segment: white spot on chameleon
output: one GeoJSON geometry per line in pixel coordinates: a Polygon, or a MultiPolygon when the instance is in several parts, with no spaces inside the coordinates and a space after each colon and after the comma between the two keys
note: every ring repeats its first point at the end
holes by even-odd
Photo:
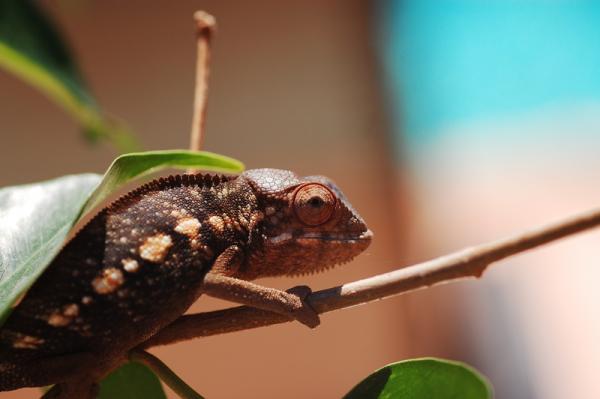
{"type": "Polygon", "coordinates": [[[261,212],[259,211],[255,211],[257,212],[252,213],[250,220],[250,226],[254,226],[260,221],[264,218],[264,214],[261,212]]]}
{"type": "Polygon", "coordinates": [[[66,326],[70,324],[72,319],[71,317],[68,317],[59,312],[54,312],[56,313],[51,314],[47,321],[49,325],[56,327],[62,327],[66,326]]]}
{"type": "Polygon", "coordinates": [[[72,318],[77,317],[79,314],[79,307],[77,304],[73,303],[72,304],[66,305],[63,309],[63,310],[62,314],[67,317],[72,318]]]}
{"type": "Polygon", "coordinates": [[[194,250],[202,251],[206,256],[211,257],[215,254],[214,253],[210,247],[206,245],[204,245],[201,241],[196,239],[192,239],[190,242],[191,246],[194,250]]]}
{"type": "Polygon", "coordinates": [[[45,342],[44,339],[32,336],[27,335],[23,335],[13,342],[13,348],[22,349],[36,349],[37,347],[45,342]]]}
{"type": "Polygon", "coordinates": [[[220,199],[223,199],[227,197],[230,193],[228,189],[224,187],[223,189],[218,191],[217,193],[217,197],[220,199]]]}
{"type": "Polygon", "coordinates": [[[51,314],[47,321],[49,325],[56,327],[63,327],[69,325],[75,317],[79,316],[79,306],[74,303],[63,306],[62,311],[57,311],[51,314]]]}
{"type": "Polygon", "coordinates": [[[85,305],[90,305],[93,301],[92,297],[88,296],[83,296],[81,300],[81,303],[85,305]]]}
{"type": "Polygon", "coordinates": [[[102,295],[111,293],[124,283],[124,279],[123,274],[120,269],[112,268],[108,268],[103,270],[101,277],[96,277],[92,282],[92,286],[97,293],[102,295]]]}
{"type": "Polygon", "coordinates": [[[153,236],[147,238],[144,242],[139,248],[140,257],[151,262],[157,263],[162,261],[166,256],[169,249],[173,244],[172,240],[170,236],[165,234],[160,233],[153,236]]]}
{"type": "Polygon", "coordinates": [[[241,214],[238,216],[240,224],[244,227],[247,228],[249,224],[249,222],[244,215],[241,214]]]}
{"type": "Polygon", "coordinates": [[[232,218],[228,215],[224,213],[222,215],[223,222],[224,220],[225,227],[230,229],[235,227],[232,218]]]}
{"type": "Polygon", "coordinates": [[[213,229],[214,230],[218,233],[223,233],[225,228],[225,224],[222,218],[218,216],[211,216],[208,220],[209,223],[213,229]]]}
{"type": "Polygon", "coordinates": [[[139,264],[135,259],[127,258],[121,261],[122,264],[125,271],[132,273],[137,272],[139,269],[139,264]]]}
{"type": "Polygon", "coordinates": [[[174,230],[178,233],[183,234],[191,238],[196,237],[202,224],[195,218],[185,218],[177,221],[177,224],[174,230]]]}
{"type": "Polygon", "coordinates": [[[234,229],[240,232],[244,232],[244,230],[241,225],[239,221],[235,219],[232,220],[232,225],[234,229]]]}
{"type": "Polygon", "coordinates": [[[270,242],[276,244],[281,242],[286,241],[292,238],[292,234],[288,232],[287,232],[280,234],[269,239],[270,242]]]}
{"type": "Polygon", "coordinates": [[[128,240],[127,241],[127,237],[123,236],[124,237],[120,237],[119,242],[122,244],[126,244],[128,240]]]}

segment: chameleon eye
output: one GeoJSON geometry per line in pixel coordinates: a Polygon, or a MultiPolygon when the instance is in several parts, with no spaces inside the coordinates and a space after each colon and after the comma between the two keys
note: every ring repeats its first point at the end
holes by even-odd
{"type": "Polygon", "coordinates": [[[320,184],[313,183],[304,185],[297,189],[294,195],[293,206],[295,213],[301,222],[309,226],[318,226],[328,221],[332,216],[334,212],[336,203],[336,199],[333,193],[327,188],[320,184]]]}

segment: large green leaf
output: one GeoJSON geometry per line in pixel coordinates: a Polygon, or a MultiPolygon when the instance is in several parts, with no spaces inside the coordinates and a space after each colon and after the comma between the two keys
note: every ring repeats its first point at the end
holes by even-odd
{"type": "Polygon", "coordinates": [[[232,158],[217,154],[203,151],[173,150],[165,150],[161,151],[153,151],[125,154],[115,159],[105,174],[101,184],[97,187],[82,211],[83,216],[104,200],[113,192],[132,179],[143,176],[158,170],[166,168],[193,169],[200,168],[204,170],[233,173],[241,172],[245,167],[242,163],[232,158]]]}
{"type": "Polygon", "coordinates": [[[45,267],[58,252],[81,208],[88,198],[91,192],[101,180],[101,176],[94,174],[84,174],[63,177],[40,183],[4,188],[0,189],[0,325],[13,304],[22,293],[26,291],[42,272],[45,267]]]}
{"type": "Polygon", "coordinates": [[[135,362],[129,362],[111,373],[101,382],[98,399],[166,399],[166,396],[159,380],[153,372],[145,365],[135,362]]]}
{"type": "Polygon", "coordinates": [[[88,174],[68,176],[46,182],[0,189],[0,326],[9,314],[11,307],[24,292],[31,286],[58,252],[71,228],[82,215],[91,210],[115,190],[132,179],[160,169],[169,167],[184,168],[197,168],[230,172],[240,172],[243,168],[243,164],[231,158],[205,152],[198,152],[171,150],[126,154],[116,159],[103,177],[95,174],[88,174]]]}
{"type": "Polygon", "coordinates": [[[122,151],[132,151],[139,147],[135,140],[123,125],[104,116],[89,92],[65,44],[49,19],[38,7],[37,2],[30,0],[0,0],[0,67],[11,73],[41,91],[51,100],[61,107],[80,123],[90,139],[107,138],[122,151]]]}
{"type": "Polygon", "coordinates": [[[492,390],[485,377],[467,365],[457,362],[431,358],[422,359],[413,359],[388,365],[378,370],[362,381],[347,394],[344,399],[459,399],[492,399],[492,390]]]}

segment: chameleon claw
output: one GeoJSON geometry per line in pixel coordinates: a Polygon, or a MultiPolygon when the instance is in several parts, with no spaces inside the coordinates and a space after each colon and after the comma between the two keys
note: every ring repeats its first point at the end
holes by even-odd
{"type": "Polygon", "coordinates": [[[299,285],[285,291],[296,297],[298,301],[290,313],[291,317],[310,328],[316,328],[320,323],[320,319],[319,315],[311,306],[307,300],[308,296],[312,293],[312,289],[305,285],[299,285]]]}

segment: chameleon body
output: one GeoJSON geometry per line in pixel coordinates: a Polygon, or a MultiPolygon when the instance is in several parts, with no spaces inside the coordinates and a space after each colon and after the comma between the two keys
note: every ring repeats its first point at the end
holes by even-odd
{"type": "Polygon", "coordinates": [[[259,286],[248,281],[259,277],[302,274],[316,272],[350,260],[370,245],[371,233],[340,191],[330,180],[320,176],[300,178],[291,172],[272,169],[255,169],[234,177],[203,175],[182,175],[156,180],[131,192],[101,211],[69,241],[16,307],[0,331],[0,391],[59,383],[83,367],[78,355],[94,363],[85,370],[96,382],[126,356],[126,352],[155,334],[182,314],[203,293],[282,313],[314,328],[319,318],[294,291],[287,292],[259,286]]]}

